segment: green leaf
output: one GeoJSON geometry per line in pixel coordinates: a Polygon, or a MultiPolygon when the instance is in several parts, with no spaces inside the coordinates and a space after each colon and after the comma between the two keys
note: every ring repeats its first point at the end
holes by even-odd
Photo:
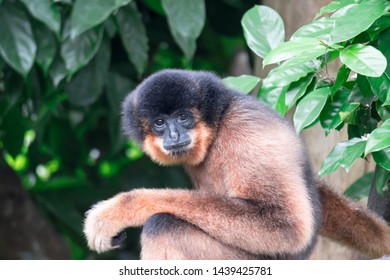
{"type": "Polygon", "coordinates": [[[49,31],[47,27],[37,22],[34,25],[34,32],[37,45],[37,51],[35,59],[37,63],[42,69],[45,74],[47,74],[51,65],[54,60],[56,53],[56,39],[53,33],[49,31]]]}
{"type": "Polygon", "coordinates": [[[275,48],[284,41],[285,34],[283,21],[279,14],[274,10],[266,6],[257,5],[244,14],[241,24],[242,24],[246,41],[250,49],[259,57],[264,58],[271,50],[275,48]]]}
{"type": "Polygon", "coordinates": [[[111,152],[114,154],[120,151],[125,145],[127,143],[127,139],[124,135],[121,130],[119,114],[117,113],[121,111],[121,105],[125,97],[135,86],[135,85],[132,81],[116,72],[109,72],[107,76],[105,90],[108,102],[109,102],[111,113],[108,117],[109,121],[109,134],[111,142],[111,152]]]}
{"type": "Polygon", "coordinates": [[[381,17],[373,23],[367,31],[368,35],[369,34],[371,41],[374,41],[378,34],[387,29],[390,27],[390,17],[388,14],[387,16],[383,16],[381,17]]]}
{"type": "Polygon", "coordinates": [[[290,84],[287,91],[285,95],[285,101],[287,108],[287,110],[290,110],[295,105],[299,98],[301,98],[305,93],[308,87],[311,83],[314,77],[314,76],[310,74],[302,78],[297,81],[290,84]]]}
{"type": "Polygon", "coordinates": [[[71,76],[81,68],[85,66],[94,57],[98,50],[102,40],[103,34],[103,27],[99,26],[98,28],[90,30],[86,32],[75,38],[71,38],[69,33],[69,29],[65,28],[64,35],[65,37],[61,47],[61,55],[65,63],[66,68],[68,71],[69,76],[71,76]]]}
{"type": "Polygon", "coordinates": [[[153,11],[160,15],[165,16],[165,12],[161,2],[161,0],[143,0],[143,3],[149,8],[153,11]]]}
{"type": "Polygon", "coordinates": [[[377,78],[367,77],[367,79],[369,82],[371,86],[371,88],[374,93],[383,104],[383,106],[390,105],[390,79],[384,74],[377,78]]]}
{"type": "Polygon", "coordinates": [[[355,4],[361,2],[361,0],[343,0],[339,1],[333,1],[327,5],[322,7],[319,12],[315,15],[315,18],[317,18],[327,13],[331,13],[342,8],[347,6],[351,4],[355,4]]]}
{"type": "Polygon", "coordinates": [[[4,146],[3,146],[7,153],[9,153],[14,159],[20,153],[24,142],[24,136],[29,127],[29,123],[27,118],[23,117],[23,114],[19,106],[14,106],[5,116],[1,124],[0,130],[2,134],[1,135],[1,140],[4,146]]]}
{"type": "Polygon", "coordinates": [[[355,5],[346,11],[344,15],[335,18],[335,26],[330,34],[330,39],[329,44],[333,44],[341,42],[346,41],[356,36],[369,28],[377,19],[383,15],[386,11],[387,0],[379,0],[375,1],[366,1],[360,4],[355,5]],[[353,26],[350,24],[353,23],[353,26]]]}
{"type": "Polygon", "coordinates": [[[379,101],[377,101],[375,107],[378,114],[382,120],[388,120],[386,119],[390,118],[390,106],[382,106],[382,103],[379,101]]]}
{"type": "Polygon", "coordinates": [[[75,75],[71,82],[67,85],[66,89],[69,95],[69,99],[70,103],[76,106],[88,106],[94,103],[102,93],[108,71],[110,61],[111,51],[110,46],[110,42],[108,38],[104,38],[101,45],[99,50],[94,59],[81,71],[75,75]]]}
{"type": "Polygon", "coordinates": [[[333,130],[339,126],[342,122],[342,120],[339,113],[344,109],[346,109],[348,105],[348,98],[351,90],[344,89],[344,90],[337,91],[333,98],[328,100],[320,115],[320,121],[321,125],[324,130],[326,135],[327,135],[333,130]]]}
{"type": "Polygon", "coordinates": [[[27,14],[21,9],[17,5],[6,2],[0,6],[0,54],[6,63],[23,76],[26,76],[32,67],[35,57],[37,48],[27,14]]]}
{"type": "Polygon", "coordinates": [[[49,74],[54,86],[57,87],[62,80],[66,77],[67,73],[67,71],[64,63],[60,55],[58,54],[57,54],[54,59],[49,71],[49,74]]]}
{"type": "Polygon", "coordinates": [[[191,60],[195,52],[196,46],[196,40],[199,36],[204,26],[206,18],[205,5],[204,0],[181,1],[169,0],[162,0],[162,5],[166,13],[170,30],[176,42],[185,54],[187,61],[191,60]]]}
{"type": "Polygon", "coordinates": [[[294,40],[289,41],[281,44],[277,47],[271,50],[264,59],[263,66],[270,64],[277,63],[289,59],[293,57],[297,58],[299,56],[305,56],[304,62],[310,61],[327,52],[327,47],[321,45],[319,39],[309,38],[297,38],[294,40]]]}
{"type": "Polygon", "coordinates": [[[362,176],[353,183],[345,190],[344,195],[353,199],[358,200],[368,197],[369,192],[372,181],[374,177],[374,173],[373,172],[369,172],[362,176]]]}
{"type": "MultiPolygon", "coordinates": [[[[5,118],[6,114],[11,110],[21,106],[16,106],[20,100],[23,94],[24,88],[23,82],[23,78],[17,73],[11,70],[7,75],[4,75],[2,80],[4,87],[4,91],[7,94],[1,94],[0,101],[0,127],[5,118]]],[[[1,127],[0,129],[0,134],[1,134],[1,127]]],[[[0,135],[0,140],[2,136],[0,135]]]]}
{"type": "Polygon", "coordinates": [[[389,49],[390,41],[390,29],[389,29],[380,34],[380,35],[378,39],[378,49],[383,53],[387,60],[387,66],[385,71],[388,78],[390,78],[390,47],[389,49]]]}
{"type": "Polygon", "coordinates": [[[258,84],[260,82],[260,78],[255,76],[247,75],[240,75],[242,76],[234,77],[228,77],[223,79],[223,82],[230,88],[246,94],[250,93],[258,84]]]}
{"type": "Polygon", "coordinates": [[[352,89],[348,102],[349,103],[359,103],[363,105],[364,106],[370,106],[373,101],[375,98],[375,96],[371,89],[371,87],[367,79],[367,77],[362,75],[358,74],[356,79],[356,83],[352,89]]]}
{"type": "Polygon", "coordinates": [[[121,105],[124,99],[127,95],[135,86],[134,82],[120,74],[115,72],[110,71],[107,76],[106,81],[106,95],[109,102],[110,107],[113,113],[117,114],[121,109],[121,105]]]}
{"type": "Polygon", "coordinates": [[[347,104],[346,108],[342,108],[339,113],[339,115],[341,119],[341,121],[345,122],[349,124],[355,124],[355,118],[358,107],[359,109],[360,104],[358,103],[350,103],[352,104],[347,104]],[[353,122],[348,121],[353,118],[353,122]]]}
{"type": "Polygon", "coordinates": [[[109,17],[104,21],[103,25],[106,32],[110,39],[113,39],[117,33],[117,25],[114,19],[114,17],[109,17]]]}
{"type": "Polygon", "coordinates": [[[362,44],[356,44],[348,47],[340,51],[340,58],[341,62],[354,71],[360,74],[372,77],[378,77],[382,75],[386,68],[387,64],[386,59],[380,51],[371,46],[366,46],[362,44]]]}
{"type": "Polygon", "coordinates": [[[73,4],[74,0],[53,0],[53,1],[64,5],[65,6],[71,6],[73,4]]]}
{"type": "Polygon", "coordinates": [[[344,65],[342,65],[339,70],[335,81],[331,89],[332,93],[332,96],[336,93],[338,89],[346,83],[350,74],[351,70],[344,65]]]}
{"type": "Polygon", "coordinates": [[[378,165],[387,170],[390,171],[390,147],[388,147],[384,149],[377,152],[374,152],[372,153],[374,160],[378,165]]]}
{"type": "Polygon", "coordinates": [[[3,60],[1,56],[0,57],[0,72],[3,71],[4,65],[5,67],[5,62],[3,60]]]}
{"type": "Polygon", "coordinates": [[[377,166],[375,177],[375,186],[378,193],[379,194],[382,196],[386,187],[388,187],[388,181],[390,177],[390,172],[387,170],[383,168],[377,166]]]}
{"type": "Polygon", "coordinates": [[[346,123],[350,123],[357,126],[357,132],[359,133],[359,137],[369,134],[378,126],[378,122],[371,116],[371,108],[366,106],[361,106],[357,107],[359,108],[346,120],[345,121],[346,123]]]}
{"type": "Polygon", "coordinates": [[[326,87],[325,88],[321,88],[313,91],[307,95],[298,103],[294,116],[294,125],[297,132],[301,132],[304,128],[309,126],[315,121],[316,121],[325,105],[329,95],[330,95],[330,88],[326,87]]]}
{"type": "Polygon", "coordinates": [[[55,177],[43,183],[39,182],[34,186],[34,190],[42,190],[59,189],[70,188],[85,187],[89,186],[87,181],[78,177],[75,177],[63,175],[64,176],[55,177]]]}
{"type": "Polygon", "coordinates": [[[325,17],[308,24],[301,27],[291,36],[291,40],[294,40],[298,38],[315,38],[319,39],[323,41],[328,41],[329,39],[329,34],[333,28],[336,21],[332,18],[325,17]]]}
{"type": "Polygon", "coordinates": [[[59,37],[61,25],[61,17],[56,5],[52,0],[20,0],[28,9],[32,16],[43,23],[59,37]]]}
{"type": "Polygon", "coordinates": [[[387,119],[384,123],[374,130],[373,130],[368,139],[367,144],[365,151],[365,156],[370,153],[373,152],[381,150],[390,146],[390,119],[387,119]]]}
{"type": "Polygon", "coordinates": [[[282,115],[282,116],[286,114],[287,110],[287,107],[285,103],[285,94],[287,90],[287,86],[277,86],[271,83],[266,79],[264,79],[260,88],[259,89],[258,94],[258,98],[268,105],[270,107],[282,115]]]}
{"type": "Polygon", "coordinates": [[[71,33],[71,37],[73,38],[94,27],[101,23],[110,16],[110,14],[117,10],[119,8],[126,5],[133,0],[114,0],[110,1],[104,0],[96,0],[92,1],[86,0],[76,0],[73,6],[71,17],[72,28],[71,33]]]}
{"type": "Polygon", "coordinates": [[[267,77],[268,82],[276,86],[284,86],[288,85],[293,82],[294,82],[307,75],[308,73],[315,72],[317,68],[315,63],[310,61],[310,62],[303,63],[297,64],[293,58],[284,62],[279,66],[271,70],[267,77]]]}
{"type": "Polygon", "coordinates": [[[66,100],[68,99],[68,94],[62,91],[55,91],[49,94],[50,95],[45,96],[44,101],[44,106],[48,108],[47,109],[53,112],[55,112],[60,104],[66,100]]]}
{"type": "Polygon", "coordinates": [[[349,124],[348,123],[347,128],[348,139],[351,139],[355,137],[359,138],[363,136],[360,132],[358,126],[353,124],[349,124]]]}
{"type": "Polygon", "coordinates": [[[354,163],[363,153],[366,145],[366,139],[357,138],[353,138],[347,141],[338,143],[324,160],[319,172],[320,176],[331,173],[335,171],[340,167],[342,167],[348,172],[350,168],[354,163]]]}
{"type": "MultiPolygon", "coordinates": [[[[324,49],[318,50],[320,49],[315,49],[311,51],[305,52],[290,59],[286,61],[287,65],[294,67],[301,66],[302,64],[309,65],[313,65],[313,67],[315,67],[317,71],[319,71],[321,66],[321,57],[318,56],[326,55],[329,51],[329,56],[327,56],[328,62],[332,59],[328,58],[334,53],[338,53],[338,51],[331,51],[328,47],[324,53],[324,49]],[[314,59],[318,57],[320,58],[316,59],[314,59]]],[[[338,56],[337,54],[336,57],[338,56]]]]}
{"type": "Polygon", "coordinates": [[[131,4],[125,7],[121,8],[118,12],[116,16],[116,20],[118,25],[119,33],[128,56],[130,61],[132,62],[136,69],[138,74],[141,75],[144,71],[147,63],[149,46],[148,48],[148,40],[145,27],[143,23],[141,15],[138,11],[135,3],[131,3],[131,4]]]}

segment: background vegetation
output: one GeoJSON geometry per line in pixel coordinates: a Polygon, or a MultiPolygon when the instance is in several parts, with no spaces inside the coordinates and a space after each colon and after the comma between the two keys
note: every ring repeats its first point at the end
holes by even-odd
{"type": "Polygon", "coordinates": [[[389,57],[390,33],[389,0],[348,0],[334,1],[320,11],[311,24],[302,27],[285,43],[284,23],[276,12],[265,6],[254,6],[259,1],[221,0],[197,0],[185,1],[163,0],[92,0],[0,0],[0,152],[0,175],[3,182],[8,173],[1,171],[9,165],[16,172],[25,189],[65,240],[73,258],[138,258],[138,229],[129,229],[127,250],[96,256],[86,248],[82,230],[83,213],[95,202],[134,187],[189,186],[189,181],[180,168],[161,168],[150,162],[134,144],[122,136],[119,124],[121,99],[147,75],[163,68],[207,69],[227,77],[233,57],[239,50],[248,52],[247,45],[265,64],[274,64],[274,68],[264,80],[254,76],[228,77],[226,83],[247,93],[260,84],[257,96],[283,115],[296,106],[294,124],[298,132],[319,122],[327,134],[344,126],[348,127],[348,140],[338,144],[324,162],[319,174],[331,173],[341,166],[348,170],[358,157],[373,158],[377,166],[375,175],[369,174],[352,186],[347,193],[356,198],[366,196],[371,180],[381,196],[386,195],[390,173],[390,88],[389,57]],[[326,72],[328,63],[339,59],[342,63],[335,81],[326,72]]]}
{"type": "MultiPolygon", "coordinates": [[[[142,78],[159,69],[172,68],[209,69],[225,75],[236,52],[245,47],[240,21],[244,12],[254,5],[255,1],[224,0],[210,1],[196,0],[188,1],[156,0],[120,1],[90,0],[0,0],[0,147],[3,161],[1,166],[9,165],[16,171],[31,196],[66,240],[71,250],[72,258],[87,258],[94,257],[87,248],[82,233],[82,222],[84,213],[91,205],[116,193],[135,187],[189,186],[189,181],[180,168],[161,168],[150,162],[133,143],[122,137],[119,125],[121,100],[142,78]]],[[[125,252],[115,252],[102,258],[138,258],[138,229],[128,231],[128,255],[120,256],[125,252]]]]}

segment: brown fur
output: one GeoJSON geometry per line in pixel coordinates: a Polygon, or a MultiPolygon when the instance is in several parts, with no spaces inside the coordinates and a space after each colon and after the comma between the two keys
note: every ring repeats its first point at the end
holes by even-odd
{"type": "Polygon", "coordinates": [[[323,203],[323,220],[321,230],[322,235],[349,246],[372,258],[380,257],[386,254],[390,253],[390,229],[385,222],[367,210],[363,209],[358,205],[352,201],[340,195],[335,192],[323,182],[318,181],[317,185],[320,191],[323,203]]]}
{"type": "MultiPolygon", "coordinates": [[[[315,227],[312,209],[297,165],[292,166],[278,158],[288,157],[299,163],[299,151],[302,147],[298,141],[292,144],[291,139],[295,139],[294,132],[286,128],[285,124],[263,120],[274,129],[264,132],[262,121],[253,122],[259,109],[248,104],[238,104],[231,107],[218,131],[218,137],[214,139],[212,130],[201,122],[196,123],[194,147],[185,158],[173,159],[179,161],[187,160],[186,167],[194,182],[196,191],[180,190],[159,190],[141,189],[121,194],[108,201],[109,208],[96,207],[93,220],[87,217],[85,232],[100,236],[98,240],[104,239],[103,245],[107,243],[113,235],[106,232],[118,232],[127,227],[143,225],[150,216],[159,213],[168,213],[189,223],[220,243],[249,253],[248,258],[261,254],[270,256],[287,254],[291,255],[298,254],[312,243],[315,227]],[[268,141],[274,134],[287,135],[278,143],[268,141]],[[262,144],[253,146],[257,141],[262,144]],[[235,125],[228,125],[231,121],[235,125]]],[[[162,150],[156,136],[146,135],[144,150],[160,163],[168,164],[172,163],[162,150]]],[[[209,247],[207,258],[219,258],[209,247]]],[[[99,244],[89,245],[98,250],[105,250],[104,245],[101,249],[99,244]]],[[[237,252],[234,253],[223,258],[234,258],[237,252]]],[[[198,234],[195,230],[194,235],[198,234]]]]}
{"type": "MultiPolygon", "coordinates": [[[[265,253],[299,251],[302,245],[300,236],[294,233],[294,221],[290,221],[287,213],[277,205],[266,205],[262,208],[257,209],[238,199],[214,196],[200,192],[183,190],[164,190],[141,189],[120,194],[110,200],[104,201],[110,205],[95,216],[94,223],[86,225],[92,227],[93,232],[99,235],[103,234],[107,238],[102,243],[108,243],[115,234],[125,228],[143,225],[149,217],[157,213],[168,213],[180,218],[196,226],[213,238],[229,246],[241,248],[246,251],[255,254],[261,252],[265,253]],[[272,224],[267,224],[266,220],[262,221],[257,218],[261,215],[276,221],[272,224]],[[232,226],[240,230],[238,235],[232,230],[232,226]],[[296,245],[295,249],[290,244],[296,245]]],[[[214,252],[210,252],[209,258],[213,258],[214,252]]],[[[99,242],[97,249],[101,251],[99,242]]],[[[96,209],[102,209],[98,204],[96,209]]]]}
{"type": "MultiPolygon", "coordinates": [[[[150,219],[150,222],[155,231],[151,233],[144,230],[141,236],[142,251],[141,252],[141,259],[145,260],[156,259],[164,260],[171,259],[179,260],[226,259],[256,259],[257,256],[236,248],[227,245],[220,242],[195,226],[185,221],[166,214],[157,214],[150,219]],[[156,226],[156,220],[160,221],[160,225],[156,226]],[[212,254],[210,254],[210,248],[212,248],[212,254]]],[[[149,227],[146,223],[145,227],[149,227]]]]}

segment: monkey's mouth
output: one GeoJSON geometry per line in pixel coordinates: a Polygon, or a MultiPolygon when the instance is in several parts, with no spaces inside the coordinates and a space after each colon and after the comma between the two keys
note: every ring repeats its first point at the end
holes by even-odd
{"type": "Polygon", "coordinates": [[[178,144],[167,147],[164,147],[168,152],[170,156],[176,157],[181,156],[189,152],[189,145],[191,144],[191,140],[189,140],[178,144]]]}
{"type": "Polygon", "coordinates": [[[170,150],[170,155],[174,157],[178,157],[183,155],[187,153],[188,151],[188,149],[177,149],[179,150],[171,151],[170,150]]]}

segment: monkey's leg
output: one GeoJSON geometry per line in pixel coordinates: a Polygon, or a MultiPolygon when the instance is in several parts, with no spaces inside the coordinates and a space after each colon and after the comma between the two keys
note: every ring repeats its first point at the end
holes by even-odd
{"type": "Polygon", "coordinates": [[[221,243],[207,234],[199,228],[169,214],[162,213],[153,215],[145,222],[141,236],[141,259],[146,260],[161,260],[165,259],[170,260],[188,260],[237,259],[247,260],[259,258],[254,255],[221,243]]]}
{"type": "Polygon", "coordinates": [[[390,228],[384,221],[368,210],[361,207],[353,201],[339,194],[334,191],[322,181],[317,180],[317,186],[320,192],[323,205],[323,211],[322,224],[320,234],[339,242],[347,245],[371,257],[377,258],[390,253],[390,228]]]}
{"type": "Polygon", "coordinates": [[[112,244],[112,238],[125,228],[130,227],[142,226],[150,216],[159,213],[168,213],[198,227],[212,237],[222,243],[238,248],[256,255],[297,254],[309,248],[314,241],[312,225],[308,219],[305,220],[305,215],[298,215],[289,209],[300,205],[288,207],[281,202],[277,204],[266,201],[249,201],[236,197],[228,197],[193,191],[183,190],[168,190],[139,189],[118,195],[108,200],[100,202],[91,209],[86,217],[84,231],[91,249],[101,252],[116,248],[118,244],[112,244]]]}

